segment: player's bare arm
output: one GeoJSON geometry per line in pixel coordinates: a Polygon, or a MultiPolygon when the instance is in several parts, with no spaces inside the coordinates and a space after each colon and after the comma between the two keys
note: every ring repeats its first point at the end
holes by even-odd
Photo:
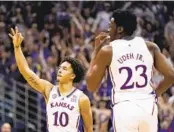
{"type": "Polygon", "coordinates": [[[105,74],[105,72],[108,66],[110,65],[112,57],[112,47],[109,45],[105,45],[105,46],[101,48],[101,49],[98,53],[95,59],[92,59],[90,65],[89,69],[87,73],[86,82],[87,80],[87,86],[88,90],[93,92],[96,91],[100,84],[105,74]]]}
{"type": "Polygon", "coordinates": [[[45,96],[45,97],[47,101],[48,95],[49,88],[50,90],[53,86],[54,85],[49,82],[45,80],[41,79],[30,69],[24,56],[21,48],[21,44],[24,38],[18,30],[17,26],[14,31],[14,29],[11,29],[11,34],[8,35],[12,38],[13,43],[15,56],[17,65],[20,72],[31,86],[33,88],[41,93],[45,96]]]}
{"type": "Polygon", "coordinates": [[[146,42],[148,47],[152,52],[153,50],[154,61],[154,65],[157,70],[161,73],[163,74],[164,78],[160,83],[156,89],[155,91],[157,95],[158,96],[159,96],[167,90],[174,82],[174,70],[171,64],[169,63],[168,62],[166,58],[160,51],[159,47],[155,44],[151,42],[146,42]]]}
{"type": "Polygon", "coordinates": [[[90,102],[88,97],[84,94],[80,97],[80,103],[79,101],[80,107],[80,112],[82,116],[84,122],[84,126],[85,132],[93,132],[93,125],[92,112],[90,102]]]}

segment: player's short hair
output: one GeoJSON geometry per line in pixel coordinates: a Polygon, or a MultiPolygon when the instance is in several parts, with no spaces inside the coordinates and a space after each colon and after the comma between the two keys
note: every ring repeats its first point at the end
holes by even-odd
{"type": "Polygon", "coordinates": [[[79,60],[76,59],[71,57],[65,57],[63,61],[62,60],[62,64],[63,62],[67,62],[70,63],[72,68],[75,75],[75,77],[73,81],[73,83],[78,83],[84,78],[85,72],[85,68],[84,67],[79,60]]]}
{"type": "Polygon", "coordinates": [[[114,11],[112,17],[113,17],[115,22],[117,26],[122,26],[124,28],[124,32],[128,35],[132,35],[135,30],[136,30],[137,22],[135,14],[134,14],[130,11],[117,9],[117,10],[114,11]]]}

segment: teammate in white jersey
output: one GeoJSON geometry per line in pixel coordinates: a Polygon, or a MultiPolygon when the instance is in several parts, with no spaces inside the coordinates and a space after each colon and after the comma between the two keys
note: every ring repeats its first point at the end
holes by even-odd
{"type": "Polygon", "coordinates": [[[83,125],[85,132],[93,132],[93,128],[92,117],[90,102],[87,96],[73,86],[73,83],[77,83],[81,81],[84,75],[84,69],[82,65],[81,65],[79,61],[73,58],[65,58],[59,67],[58,71],[57,72],[57,77],[58,85],[56,86],[45,80],[41,79],[32,71],[31,71],[23,54],[21,48],[21,44],[23,40],[23,37],[16,26],[15,31],[11,28],[11,34],[9,34],[13,41],[15,56],[18,67],[20,72],[31,86],[45,97],[45,100],[47,104],[47,108],[48,128],[49,132],[80,132],[79,127],[80,123],[84,123],[81,125],[83,125]],[[84,122],[80,122],[81,116],[83,121],[84,122]]]}
{"type": "Polygon", "coordinates": [[[112,93],[113,125],[114,132],[157,132],[157,123],[158,125],[157,114],[158,114],[157,109],[155,96],[154,92],[159,96],[166,91],[169,86],[174,82],[174,70],[163,55],[161,53],[157,45],[151,42],[145,42],[143,38],[139,37],[132,36],[136,28],[137,23],[135,15],[128,11],[115,10],[113,13],[110,24],[109,31],[109,37],[106,33],[102,33],[95,39],[95,47],[89,69],[87,73],[87,86],[90,91],[94,91],[97,89],[101,82],[106,70],[108,69],[113,86],[112,93]],[[164,75],[164,79],[159,85],[155,91],[152,86],[151,87],[152,68],[153,66],[160,72],[164,75]]]}

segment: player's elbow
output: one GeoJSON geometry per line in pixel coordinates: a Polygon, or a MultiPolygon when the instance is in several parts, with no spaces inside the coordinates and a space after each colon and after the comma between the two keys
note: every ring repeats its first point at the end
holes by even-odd
{"type": "Polygon", "coordinates": [[[88,91],[93,93],[94,92],[96,91],[95,88],[89,85],[87,85],[87,87],[88,91]]]}
{"type": "Polygon", "coordinates": [[[86,132],[93,132],[93,130],[92,126],[87,127],[86,130],[85,128],[86,132]]]}
{"type": "Polygon", "coordinates": [[[86,78],[87,87],[88,91],[92,92],[96,92],[94,91],[96,90],[93,84],[95,83],[91,80],[93,80],[90,75],[87,75],[86,78]]]}
{"type": "Polygon", "coordinates": [[[164,75],[165,80],[166,78],[172,85],[174,82],[174,70],[171,70],[168,75],[164,75]]]}

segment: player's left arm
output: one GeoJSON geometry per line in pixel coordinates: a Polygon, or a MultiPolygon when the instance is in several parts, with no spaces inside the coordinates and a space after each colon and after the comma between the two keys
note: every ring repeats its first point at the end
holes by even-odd
{"type": "Polygon", "coordinates": [[[93,132],[93,123],[92,112],[90,102],[88,97],[84,94],[80,97],[80,103],[79,101],[80,109],[80,113],[82,117],[84,124],[84,128],[85,132],[93,132]]]}
{"type": "Polygon", "coordinates": [[[174,85],[174,69],[172,65],[168,62],[166,57],[162,54],[158,46],[154,43],[150,42],[146,42],[149,49],[151,48],[153,52],[154,58],[154,65],[157,70],[164,76],[164,78],[160,83],[156,89],[155,92],[158,97],[162,95],[161,94],[165,92],[173,83],[174,85]]]}
{"type": "Polygon", "coordinates": [[[105,72],[108,66],[110,65],[112,57],[112,47],[109,45],[105,45],[105,46],[100,49],[102,50],[100,50],[95,58],[91,60],[90,66],[88,71],[87,74],[86,78],[87,86],[88,90],[92,92],[96,91],[100,84],[105,74],[105,72]]]}

